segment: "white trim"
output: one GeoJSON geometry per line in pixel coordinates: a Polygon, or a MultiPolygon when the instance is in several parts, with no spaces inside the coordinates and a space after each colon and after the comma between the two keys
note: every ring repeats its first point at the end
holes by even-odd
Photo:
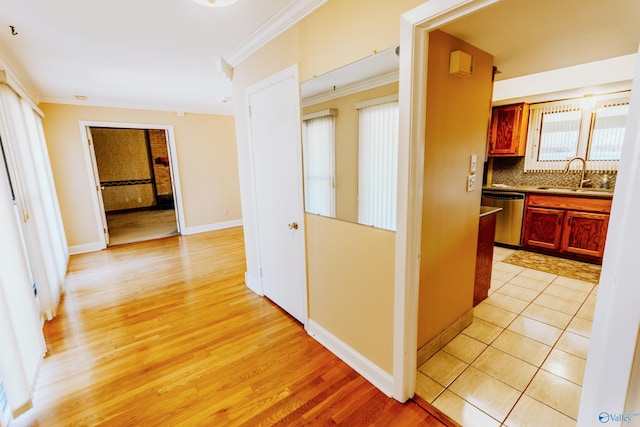
{"type": "MultiPolygon", "coordinates": [[[[97,242],[93,243],[69,246],[69,254],[74,255],[92,252],[103,250],[106,246],[103,243],[97,242]]],[[[100,231],[102,235],[102,230],[100,230],[100,231]]]]}
{"type": "Polygon", "coordinates": [[[339,110],[331,108],[333,109],[328,109],[309,114],[303,116],[302,119],[303,121],[310,120],[317,118],[329,116],[336,116],[338,115],[338,111],[339,110]]]}
{"type": "Polygon", "coordinates": [[[393,71],[388,73],[368,79],[359,81],[355,83],[339,88],[333,91],[322,93],[302,99],[302,106],[305,107],[328,101],[378,87],[393,83],[399,80],[399,71],[393,71]]]}
{"type": "Polygon", "coordinates": [[[260,296],[264,296],[262,281],[260,278],[256,278],[252,276],[247,272],[245,272],[245,281],[246,285],[249,289],[255,293],[260,296]]]}
{"type": "Polygon", "coordinates": [[[222,103],[218,103],[217,99],[210,102],[206,105],[202,104],[196,105],[190,105],[171,103],[161,103],[156,101],[147,103],[132,103],[117,101],[96,101],[88,100],[82,101],[71,99],[54,98],[44,97],[39,99],[39,103],[44,103],[68,105],[74,105],[86,107],[97,107],[123,109],[129,109],[151,111],[203,114],[227,116],[234,116],[232,102],[222,103]]]}
{"type": "Polygon", "coordinates": [[[355,109],[362,109],[383,104],[393,102],[397,102],[399,98],[399,94],[394,94],[386,96],[367,100],[355,104],[355,109]]]}
{"type": "Polygon", "coordinates": [[[236,47],[222,59],[232,67],[235,67],[247,58],[281,34],[293,26],[308,15],[324,4],[328,0],[292,0],[256,30],[242,43],[236,47]]]}
{"type": "Polygon", "coordinates": [[[231,228],[243,225],[242,219],[237,219],[239,220],[235,220],[204,225],[185,228],[182,234],[185,235],[189,235],[206,232],[219,230],[231,228]]]}
{"type": "MultiPolygon", "coordinates": [[[[174,204],[178,233],[182,234],[186,227],[184,217],[184,209],[181,190],[180,177],[174,130],[172,125],[149,124],[114,122],[90,121],[80,120],[79,124],[81,135],[83,153],[90,184],[95,186],[95,179],[92,167],[92,163],[91,154],[88,147],[89,143],[86,129],[92,127],[101,127],[164,130],[167,138],[167,145],[169,157],[172,184],[174,199],[174,204]]],[[[99,243],[103,245],[101,249],[106,248],[106,244],[98,198],[95,191],[91,191],[92,196],[91,199],[94,211],[96,215],[96,227],[99,237],[99,243]]]]}
{"type": "Polygon", "coordinates": [[[390,397],[392,396],[393,385],[394,381],[392,376],[334,335],[328,331],[310,318],[307,323],[306,329],[309,335],[338,357],[385,394],[390,397]]]}
{"type": "Polygon", "coordinates": [[[394,294],[394,354],[393,397],[400,401],[405,401],[415,393],[415,379],[417,366],[417,339],[420,242],[422,213],[424,152],[424,117],[427,98],[426,87],[427,33],[432,29],[493,4],[499,0],[431,0],[401,15],[400,69],[400,126],[398,194],[396,245],[396,264],[394,294]]]}

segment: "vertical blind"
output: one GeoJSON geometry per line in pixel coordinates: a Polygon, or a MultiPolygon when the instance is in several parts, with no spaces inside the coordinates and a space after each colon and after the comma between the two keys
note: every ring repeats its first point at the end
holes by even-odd
{"type": "Polygon", "coordinates": [[[335,140],[335,115],[325,115],[308,119],[303,121],[303,148],[305,208],[306,212],[332,217],[336,217],[335,140]]]}
{"type": "Polygon", "coordinates": [[[7,84],[0,84],[0,141],[5,165],[0,166],[0,223],[3,227],[3,235],[0,241],[0,333],[2,349],[0,353],[0,376],[4,384],[8,406],[15,410],[30,403],[32,390],[39,366],[46,349],[41,325],[42,317],[50,318],[55,315],[60,298],[60,291],[66,271],[69,255],[56,196],[40,117],[29,103],[20,97],[7,84]]]}
{"type": "Polygon", "coordinates": [[[608,103],[602,102],[596,105],[595,119],[589,147],[588,161],[612,161],[619,160],[621,155],[626,126],[626,121],[629,109],[628,100],[621,99],[608,103]]]}
{"type": "Polygon", "coordinates": [[[359,108],[359,162],[358,185],[358,222],[364,224],[391,230],[396,230],[396,223],[398,148],[399,112],[398,102],[388,102],[382,104],[359,108]]]}
{"type": "MultiPolygon", "coordinates": [[[[557,171],[563,169],[568,159],[578,156],[587,160],[587,170],[602,172],[616,171],[621,154],[627,118],[629,99],[628,93],[582,98],[536,104],[530,106],[530,112],[525,163],[525,171],[557,171]]],[[[578,168],[580,163],[574,162],[572,169],[578,168]]]]}
{"type": "Polygon", "coordinates": [[[38,292],[38,301],[44,317],[50,319],[55,316],[60,298],[60,290],[65,274],[69,255],[53,180],[40,117],[30,106],[6,85],[0,85],[0,130],[18,208],[22,218],[23,230],[29,262],[38,292]]]}

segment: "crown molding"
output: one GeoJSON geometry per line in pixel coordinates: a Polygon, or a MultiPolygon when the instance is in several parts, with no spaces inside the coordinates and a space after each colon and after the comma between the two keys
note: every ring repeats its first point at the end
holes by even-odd
{"type": "Polygon", "coordinates": [[[333,91],[323,93],[302,99],[301,106],[305,107],[328,101],[381,86],[399,81],[399,71],[394,71],[389,73],[384,74],[369,79],[363,80],[357,82],[333,91]]]}
{"type": "Polygon", "coordinates": [[[228,103],[223,105],[184,105],[180,106],[160,103],[126,103],[108,100],[88,101],[83,101],[49,97],[40,98],[40,103],[67,105],[90,108],[110,108],[124,110],[128,109],[133,110],[148,111],[165,112],[181,114],[198,114],[228,116],[233,116],[234,114],[232,103],[228,103]]]}
{"type": "Polygon", "coordinates": [[[30,105],[39,115],[43,116],[43,114],[37,106],[39,102],[38,98],[31,89],[30,85],[26,83],[30,81],[26,73],[20,73],[16,68],[12,66],[10,61],[7,58],[4,53],[0,51],[0,70],[2,73],[2,78],[0,79],[0,83],[7,85],[23,99],[27,101],[30,105]]]}
{"type": "Polygon", "coordinates": [[[228,54],[223,58],[232,68],[238,65],[252,54],[271,41],[328,1],[329,0],[291,0],[288,4],[251,34],[245,41],[236,47],[228,54]]]}

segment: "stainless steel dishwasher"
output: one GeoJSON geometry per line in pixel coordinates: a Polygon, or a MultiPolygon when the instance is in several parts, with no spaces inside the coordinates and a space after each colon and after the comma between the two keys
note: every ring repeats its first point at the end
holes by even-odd
{"type": "Polygon", "coordinates": [[[502,211],[497,214],[496,219],[496,223],[495,242],[511,246],[520,246],[521,233],[524,211],[525,194],[516,192],[488,191],[486,190],[482,192],[482,206],[492,206],[502,208],[502,211]]]}

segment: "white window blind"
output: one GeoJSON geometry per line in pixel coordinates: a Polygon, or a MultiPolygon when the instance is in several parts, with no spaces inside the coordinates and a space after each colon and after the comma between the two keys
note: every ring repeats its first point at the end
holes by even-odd
{"type": "Polygon", "coordinates": [[[358,222],[390,230],[396,230],[398,142],[398,131],[399,113],[398,102],[394,101],[376,105],[359,108],[359,157],[358,202],[358,222]]]}
{"type": "MultiPolygon", "coordinates": [[[[603,172],[616,171],[621,154],[628,110],[629,98],[628,93],[582,98],[536,104],[530,106],[530,112],[525,163],[525,171],[558,171],[563,169],[568,159],[578,156],[587,160],[587,170],[603,172]]],[[[574,169],[580,166],[577,161],[570,166],[574,169]]]]}
{"type": "Polygon", "coordinates": [[[336,110],[327,110],[325,114],[321,114],[317,117],[308,117],[303,122],[303,143],[304,177],[305,211],[330,217],[336,217],[335,158],[335,118],[336,110]]]}
{"type": "Polygon", "coordinates": [[[620,159],[626,126],[626,121],[629,108],[628,100],[616,100],[624,103],[612,103],[610,104],[602,103],[596,106],[596,112],[591,139],[589,146],[589,154],[587,160],[592,161],[615,161],[620,159]]]}

